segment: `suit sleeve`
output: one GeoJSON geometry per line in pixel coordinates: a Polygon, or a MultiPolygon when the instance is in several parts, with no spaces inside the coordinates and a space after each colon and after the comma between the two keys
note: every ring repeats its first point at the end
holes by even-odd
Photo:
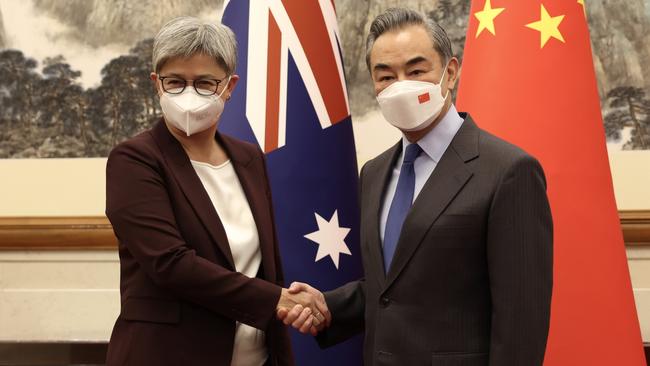
{"type": "Polygon", "coordinates": [[[165,183],[148,154],[128,145],[119,145],[110,154],[107,164],[107,196],[106,213],[122,246],[131,254],[154,283],[179,297],[207,308],[219,314],[262,330],[266,329],[273,318],[280,295],[281,287],[258,278],[251,278],[218,265],[199,256],[185,242],[179,231],[167,192],[165,183]]]}
{"type": "Polygon", "coordinates": [[[319,334],[316,338],[318,343],[321,348],[326,348],[335,345],[348,339],[360,333],[364,330],[365,291],[365,280],[354,281],[347,284],[332,291],[324,293],[325,299],[332,316],[331,326],[319,334]]]}
{"type": "MultiPolygon", "coordinates": [[[[328,307],[332,315],[332,321],[330,327],[321,332],[316,338],[318,343],[321,348],[326,348],[344,341],[362,332],[365,327],[365,304],[366,298],[365,279],[360,279],[349,283],[334,290],[324,293],[325,299],[328,307]]],[[[361,170],[359,185],[359,207],[361,207],[362,199],[363,178],[366,165],[361,170]]]]}
{"type": "Polygon", "coordinates": [[[545,176],[541,166],[535,159],[529,156],[525,156],[516,160],[504,175],[493,198],[488,221],[487,244],[487,254],[492,304],[492,319],[490,353],[490,366],[511,365],[542,365],[548,336],[553,272],[553,229],[551,213],[546,192],[545,176]]]}

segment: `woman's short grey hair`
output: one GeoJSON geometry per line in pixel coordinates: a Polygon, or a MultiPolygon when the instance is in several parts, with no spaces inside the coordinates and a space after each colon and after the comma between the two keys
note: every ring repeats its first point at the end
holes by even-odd
{"type": "Polygon", "coordinates": [[[154,72],[158,73],[166,61],[174,57],[188,57],[197,54],[203,54],[213,57],[228,75],[234,74],[236,68],[237,46],[235,36],[231,29],[224,25],[206,22],[194,17],[178,17],[165,24],[154,38],[152,64],[154,68],[154,72]]]}
{"type": "Polygon", "coordinates": [[[444,65],[453,57],[451,43],[445,30],[436,22],[429,17],[417,11],[406,8],[389,8],[383,13],[377,16],[371,24],[366,43],[366,63],[370,71],[370,54],[376,40],[384,33],[413,25],[419,25],[424,27],[429,35],[435,49],[441,57],[444,65]]]}

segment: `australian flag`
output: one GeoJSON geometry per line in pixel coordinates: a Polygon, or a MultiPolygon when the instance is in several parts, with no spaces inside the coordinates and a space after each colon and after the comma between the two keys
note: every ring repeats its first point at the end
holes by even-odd
{"type": "MultiPolygon", "coordinates": [[[[234,0],[225,3],[222,22],[235,32],[238,44],[238,67],[239,83],[221,119],[220,131],[257,144],[266,152],[285,278],[287,285],[294,281],[306,282],[323,291],[335,288],[363,276],[359,248],[358,181],[355,148],[344,74],[335,9],[333,0],[234,0]]],[[[312,337],[292,331],[292,341],[297,365],[362,365],[362,340],[359,336],[328,350],[321,350],[312,337]]]]}

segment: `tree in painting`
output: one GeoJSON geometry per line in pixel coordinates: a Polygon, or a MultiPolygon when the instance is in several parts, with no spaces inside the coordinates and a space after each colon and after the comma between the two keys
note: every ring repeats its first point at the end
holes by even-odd
{"type": "Polygon", "coordinates": [[[106,156],[112,147],[116,144],[151,126],[160,117],[160,108],[155,90],[149,78],[152,69],[150,58],[153,42],[150,38],[137,43],[128,54],[112,59],[103,67],[101,84],[95,88],[84,89],[78,81],[81,72],[73,69],[62,56],[50,57],[43,60],[40,71],[38,63],[18,50],[6,49],[0,51],[0,106],[0,158],[57,157],[87,157],[106,156]]]}
{"type": "Polygon", "coordinates": [[[607,96],[609,111],[604,117],[605,130],[608,139],[616,141],[622,139],[622,131],[628,127],[630,130],[630,138],[622,147],[626,150],[641,150],[650,149],[650,101],[647,97],[644,89],[635,87],[619,87],[610,91],[607,96]]]}

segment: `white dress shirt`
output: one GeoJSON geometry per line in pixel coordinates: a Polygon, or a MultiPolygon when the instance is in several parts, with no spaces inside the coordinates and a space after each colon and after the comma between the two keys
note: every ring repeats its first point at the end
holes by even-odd
{"type": "MultiPolygon", "coordinates": [[[[415,184],[413,200],[414,202],[456,134],[462,125],[464,120],[458,113],[453,103],[445,115],[436,126],[417,142],[424,151],[414,160],[415,184]]],[[[380,219],[380,236],[383,244],[386,223],[391,204],[395,193],[403,161],[404,153],[410,143],[404,135],[402,138],[402,150],[397,160],[388,183],[383,200],[380,219]]]]}
{"type": "MultiPolygon", "coordinates": [[[[256,277],[260,267],[262,258],[257,228],[248,201],[232,164],[228,161],[218,166],[196,161],[191,161],[192,165],[206,190],[226,232],[231,251],[237,271],[251,278],[256,277]]],[[[247,325],[237,322],[231,366],[262,366],[268,358],[268,352],[265,342],[265,332],[247,325]]]]}

